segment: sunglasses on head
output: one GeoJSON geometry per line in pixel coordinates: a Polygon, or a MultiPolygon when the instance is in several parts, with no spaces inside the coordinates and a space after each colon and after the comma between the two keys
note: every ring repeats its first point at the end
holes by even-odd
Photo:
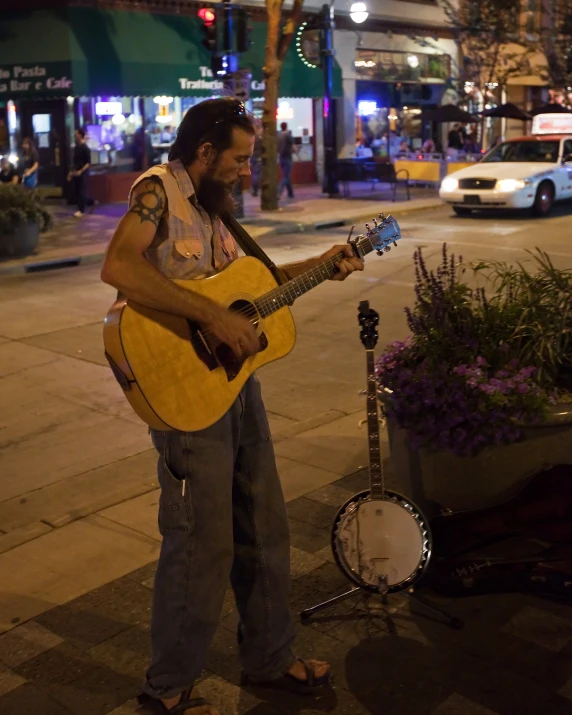
{"type": "MultiPolygon", "coordinates": [[[[224,110],[228,118],[229,117],[247,117],[247,112],[245,106],[243,102],[239,100],[232,100],[224,105],[224,110]]],[[[216,125],[224,122],[228,120],[225,118],[220,118],[213,123],[216,125]]]]}

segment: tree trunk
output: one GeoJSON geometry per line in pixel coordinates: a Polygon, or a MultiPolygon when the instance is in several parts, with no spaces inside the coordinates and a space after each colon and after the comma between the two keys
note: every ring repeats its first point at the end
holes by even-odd
{"type": "Polygon", "coordinates": [[[276,210],[278,206],[277,187],[278,183],[277,160],[277,124],[276,120],[282,63],[277,56],[280,37],[280,27],[282,4],[282,0],[266,0],[268,22],[265,55],[265,64],[263,68],[265,87],[264,93],[263,120],[262,172],[261,181],[261,210],[276,210]]]}
{"type": "Polygon", "coordinates": [[[263,70],[265,84],[263,112],[263,136],[262,159],[261,192],[261,210],[276,210],[278,206],[277,131],[277,112],[280,82],[283,60],[300,20],[303,0],[294,0],[291,14],[283,29],[281,27],[283,0],[266,0],[267,18],[267,36],[265,52],[265,63],[263,70]]]}

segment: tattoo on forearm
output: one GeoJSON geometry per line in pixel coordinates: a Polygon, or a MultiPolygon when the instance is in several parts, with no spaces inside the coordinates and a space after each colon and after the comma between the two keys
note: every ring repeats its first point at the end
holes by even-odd
{"type": "Polygon", "coordinates": [[[148,221],[152,223],[157,227],[163,212],[165,204],[164,199],[164,194],[161,181],[155,177],[150,177],[137,187],[132,199],[131,205],[129,212],[139,216],[141,223],[148,221]]]}

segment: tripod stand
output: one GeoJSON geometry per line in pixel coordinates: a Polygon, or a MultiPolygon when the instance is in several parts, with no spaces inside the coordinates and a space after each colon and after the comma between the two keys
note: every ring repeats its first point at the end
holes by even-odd
{"type": "MultiPolygon", "coordinates": [[[[445,623],[454,629],[462,629],[465,623],[462,620],[452,616],[443,610],[434,605],[429,603],[422,597],[415,593],[412,587],[403,592],[412,600],[420,604],[430,613],[439,617],[445,623]]],[[[358,586],[354,586],[348,591],[328,600],[301,611],[300,616],[302,621],[306,621],[316,613],[347,599],[359,592],[365,592],[365,589],[358,586]]],[[[379,592],[384,606],[388,606],[387,594],[379,592]]]]}

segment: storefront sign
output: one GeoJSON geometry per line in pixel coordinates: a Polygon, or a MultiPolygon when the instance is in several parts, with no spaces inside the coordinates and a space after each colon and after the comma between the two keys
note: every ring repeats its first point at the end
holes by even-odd
{"type": "Polygon", "coordinates": [[[72,84],[70,68],[68,63],[50,63],[43,65],[26,65],[0,66],[0,94],[8,94],[15,97],[22,94],[49,93],[68,95],[72,93],[72,84]]]}
{"type": "MultiPolygon", "coordinates": [[[[184,77],[178,79],[180,89],[184,91],[195,90],[217,91],[224,89],[226,83],[221,79],[215,79],[211,70],[205,66],[199,66],[201,77],[192,79],[184,77]]],[[[265,83],[252,80],[250,84],[250,90],[254,92],[262,93],[265,87],[265,83]]]]}

